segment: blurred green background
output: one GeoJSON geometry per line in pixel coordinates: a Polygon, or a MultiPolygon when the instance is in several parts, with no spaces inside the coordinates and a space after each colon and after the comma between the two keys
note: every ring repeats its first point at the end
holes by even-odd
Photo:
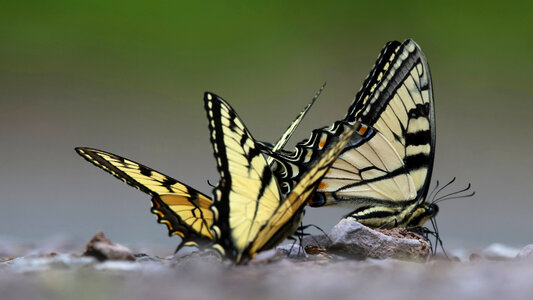
{"type": "MultiPolygon", "coordinates": [[[[477,193],[474,198],[454,200],[442,203],[438,220],[443,240],[452,246],[483,247],[495,241],[517,246],[533,242],[533,199],[530,191],[533,162],[531,152],[533,93],[530,87],[533,63],[530,56],[533,45],[533,6],[530,1],[489,2],[365,1],[326,2],[296,1],[241,2],[237,1],[198,2],[186,1],[3,1],[0,7],[0,237],[37,241],[56,235],[71,235],[87,241],[97,230],[102,230],[115,241],[130,245],[159,245],[171,253],[179,239],[168,239],[166,228],[156,223],[149,211],[149,197],[120,182],[84,161],[72,150],[76,146],[89,146],[107,150],[146,164],[210,194],[211,189],[206,181],[217,182],[218,178],[209,140],[202,97],[205,90],[214,92],[229,100],[257,139],[275,141],[326,79],[328,86],[288,146],[308,136],[311,129],[326,125],[342,117],[385,43],[390,40],[414,39],[424,50],[432,71],[437,120],[437,151],[433,178],[445,181],[458,177],[457,189],[471,182],[477,193]]],[[[308,209],[306,220],[329,230],[348,209],[322,208],[308,209]]]]}

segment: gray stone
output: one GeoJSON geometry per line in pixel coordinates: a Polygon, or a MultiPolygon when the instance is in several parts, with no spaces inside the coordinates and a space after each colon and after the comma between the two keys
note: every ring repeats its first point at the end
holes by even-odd
{"type": "Polygon", "coordinates": [[[360,259],[371,258],[383,259],[387,258],[415,260],[421,261],[426,260],[430,252],[430,245],[419,236],[404,229],[384,230],[374,230],[363,225],[353,220],[343,219],[334,227],[329,235],[330,242],[326,244],[326,239],[321,238],[329,253],[360,259]]]}
{"type": "Polygon", "coordinates": [[[519,251],[518,249],[503,245],[504,244],[497,243],[493,243],[482,251],[481,254],[484,257],[491,260],[508,260],[516,258],[519,251]]]}
{"type": "Polygon", "coordinates": [[[106,238],[103,232],[98,232],[89,242],[86,246],[86,251],[82,254],[85,256],[90,256],[95,257],[98,261],[112,260],[116,260],[135,261],[135,258],[131,250],[126,247],[119,244],[114,243],[110,240],[106,238]]]}
{"type": "Polygon", "coordinates": [[[280,253],[289,258],[298,259],[304,259],[308,257],[308,256],[305,250],[300,245],[293,243],[289,244],[286,244],[276,247],[276,251],[280,253]]]}
{"type": "Polygon", "coordinates": [[[326,235],[322,234],[320,235],[314,235],[304,236],[302,240],[302,246],[305,248],[310,247],[314,247],[326,249],[330,247],[332,243],[332,241],[330,237],[326,235]]]}
{"type": "Polygon", "coordinates": [[[31,255],[17,258],[1,263],[0,266],[4,266],[16,273],[42,272],[43,271],[63,269],[63,270],[70,269],[76,269],[95,264],[95,259],[91,257],[80,257],[76,255],[59,253],[51,253],[46,255],[31,255]]]}
{"type": "Polygon", "coordinates": [[[273,249],[271,249],[264,251],[259,252],[254,258],[249,261],[250,266],[251,265],[259,265],[266,264],[274,262],[281,260],[284,256],[283,252],[278,252],[276,248],[273,249]]]}
{"type": "Polygon", "coordinates": [[[533,244],[529,244],[520,249],[516,257],[516,258],[521,259],[533,259],[533,244]]]}

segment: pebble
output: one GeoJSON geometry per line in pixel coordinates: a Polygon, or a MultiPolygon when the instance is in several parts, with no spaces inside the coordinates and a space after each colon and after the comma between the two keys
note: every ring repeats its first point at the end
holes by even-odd
{"type": "Polygon", "coordinates": [[[106,238],[103,232],[98,232],[89,242],[86,246],[86,251],[82,254],[85,256],[90,256],[95,257],[98,261],[112,260],[116,260],[135,261],[135,258],[131,250],[124,246],[119,244],[113,243],[110,239],[106,238]]]}
{"type": "Polygon", "coordinates": [[[516,257],[516,258],[521,259],[533,259],[533,244],[529,244],[520,249],[516,257]]]}
{"type": "Polygon", "coordinates": [[[499,243],[493,243],[482,251],[481,254],[484,258],[491,260],[510,260],[516,258],[517,255],[519,250],[499,243]]]}

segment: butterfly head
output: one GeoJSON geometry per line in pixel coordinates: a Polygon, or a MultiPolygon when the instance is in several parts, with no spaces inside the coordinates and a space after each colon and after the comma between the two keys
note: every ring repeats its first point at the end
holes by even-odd
{"type": "Polygon", "coordinates": [[[424,225],[428,220],[435,218],[439,211],[438,205],[434,203],[423,202],[422,204],[418,206],[415,211],[412,215],[411,219],[407,225],[406,228],[415,227],[420,227],[424,225]]]}
{"type": "Polygon", "coordinates": [[[436,216],[439,210],[439,206],[436,204],[442,201],[451,199],[472,197],[475,193],[474,191],[467,194],[464,193],[470,189],[471,185],[470,183],[466,188],[456,191],[448,193],[444,195],[439,194],[455,181],[455,177],[449,182],[440,188],[438,180],[435,187],[427,198],[432,200],[429,202],[423,202],[416,211],[420,211],[419,216],[412,221],[418,221],[409,223],[413,227],[418,227],[419,233],[429,241],[429,236],[431,235],[435,237],[435,248],[432,244],[432,252],[434,256],[436,254],[438,245],[440,245],[444,254],[447,256],[443,246],[442,240],[441,240],[436,220],[436,216]],[[422,226],[424,223],[429,220],[433,228],[433,230],[422,226]]]}
{"type": "Polygon", "coordinates": [[[325,205],[327,201],[327,195],[324,193],[320,192],[316,192],[312,194],[308,200],[308,204],[312,207],[317,207],[325,205]]]}

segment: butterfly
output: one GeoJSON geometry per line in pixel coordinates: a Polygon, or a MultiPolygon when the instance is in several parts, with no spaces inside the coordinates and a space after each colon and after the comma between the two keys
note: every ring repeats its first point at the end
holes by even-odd
{"type": "MultiPolygon", "coordinates": [[[[134,161],[106,151],[87,147],[78,147],[74,150],[87,161],[109,173],[125,183],[150,195],[152,204],[151,211],[157,218],[157,222],[167,226],[169,236],[179,235],[182,239],[175,252],[177,252],[184,246],[193,246],[201,248],[212,242],[214,237],[210,229],[213,223],[213,215],[210,209],[212,199],[193,188],[173,178],[134,161]]],[[[325,83],[311,101],[299,114],[275,145],[274,149],[280,149],[284,146],[300,123],[303,118],[318,98],[325,87],[325,83]]]]}
{"type": "MultiPolygon", "coordinates": [[[[332,151],[326,152],[324,157],[330,158],[327,162],[318,163],[313,172],[303,179],[302,183],[295,186],[294,192],[286,199],[280,194],[277,181],[273,176],[265,157],[258,150],[254,139],[231,107],[222,98],[207,92],[204,97],[213,147],[221,179],[212,199],[191,187],[144,165],[105,151],[84,147],[75,148],[76,152],[90,162],[130,185],[152,196],[152,211],[157,217],[158,222],[166,225],[170,235],[178,235],[183,239],[176,251],[184,246],[211,247],[238,263],[254,256],[259,251],[273,247],[295,231],[308,195],[313,192],[320,179],[343,146],[341,142],[332,144],[332,151]],[[250,207],[255,207],[251,215],[250,207]],[[275,217],[276,223],[269,217],[275,217]],[[255,239],[252,234],[258,234],[255,239]],[[248,227],[241,226],[248,223],[248,227]]],[[[350,124],[344,136],[356,133],[356,128],[350,124]]],[[[296,119],[302,118],[312,103],[296,119]]],[[[283,137],[280,141],[287,140],[290,134],[283,137]]],[[[348,138],[344,138],[343,144],[348,143],[348,138]]],[[[293,128],[294,122],[289,129],[293,128]]]]}
{"type": "Polygon", "coordinates": [[[281,151],[274,154],[267,143],[260,144],[263,152],[274,157],[273,170],[284,191],[289,192],[324,150],[339,133],[339,123],[361,122],[360,136],[355,137],[343,150],[321,182],[309,204],[314,207],[337,204],[348,206],[355,209],[346,216],[370,227],[419,227],[438,213],[438,205],[425,201],[427,196],[432,173],[435,149],[435,117],[431,77],[427,61],[420,47],[413,40],[409,39],[402,43],[395,41],[388,42],[381,52],[371,72],[349,108],[345,117],[328,128],[315,129],[309,138],[297,144],[295,151],[281,151]]]}
{"type": "Polygon", "coordinates": [[[210,92],[204,97],[213,149],[221,179],[213,191],[214,201],[211,207],[214,217],[212,229],[215,235],[215,243],[213,247],[223,255],[238,263],[245,262],[255,256],[258,252],[272,248],[296,231],[303,214],[303,209],[309,198],[315,191],[319,183],[344,147],[358,131],[360,127],[358,121],[354,124],[343,123],[342,130],[331,144],[323,152],[294,186],[290,193],[284,197],[265,157],[260,151],[257,143],[236,113],[226,101],[210,92]]]}

